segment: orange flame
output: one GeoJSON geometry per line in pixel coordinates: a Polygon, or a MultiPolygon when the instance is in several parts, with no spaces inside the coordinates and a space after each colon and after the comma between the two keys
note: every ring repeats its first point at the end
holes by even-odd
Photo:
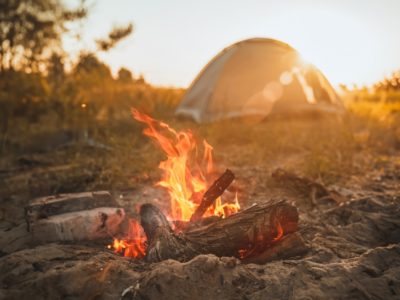
{"type": "Polygon", "coordinates": [[[204,156],[203,160],[207,162],[207,174],[209,174],[212,172],[213,168],[213,161],[212,154],[213,148],[212,146],[208,144],[206,140],[203,140],[204,150],[204,156]]]}
{"type": "Polygon", "coordinates": [[[146,248],[146,237],[143,230],[137,221],[133,219],[130,219],[129,222],[128,235],[123,239],[118,239],[114,238],[113,244],[108,246],[109,249],[113,248],[115,253],[123,253],[124,257],[129,257],[140,258],[145,256],[146,248]]]}
{"type": "Polygon", "coordinates": [[[275,242],[279,241],[282,237],[284,233],[283,228],[281,225],[281,224],[278,220],[276,226],[277,234],[276,236],[273,240],[273,242],[275,242]]]}
{"type": "MultiPolygon", "coordinates": [[[[205,192],[209,183],[206,176],[211,174],[213,169],[212,148],[204,139],[203,143],[204,151],[202,167],[194,168],[191,165],[194,159],[193,153],[197,146],[194,136],[190,130],[183,130],[178,132],[165,123],[156,120],[133,109],[132,112],[134,118],[148,126],[142,133],[156,141],[168,158],[159,164],[159,168],[163,171],[163,179],[156,184],[167,189],[170,197],[170,219],[176,220],[189,221],[198,204],[194,198],[196,194],[205,192]],[[165,134],[161,133],[160,130],[164,130],[165,134]]],[[[235,213],[241,208],[236,198],[235,203],[222,203],[220,197],[215,203],[215,205],[206,212],[205,216],[214,215],[225,217],[230,214],[235,213]]]]}
{"type": "Polygon", "coordinates": [[[238,201],[238,195],[236,191],[234,203],[222,203],[221,197],[217,198],[217,199],[213,208],[210,209],[214,210],[209,214],[213,215],[212,214],[224,217],[235,213],[240,209],[240,205],[238,201]]]}
{"type": "MultiPolygon", "coordinates": [[[[194,136],[190,130],[177,131],[165,123],[156,120],[147,115],[141,113],[134,108],[132,112],[134,119],[147,125],[143,132],[147,136],[156,142],[161,148],[167,156],[166,160],[160,162],[159,167],[163,173],[162,179],[156,184],[168,190],[170,205],[170,211],[167,216],[168,220],[189,221],[195,210],[199,204],[198,202],[211,183],[208,178],[211,174],[213,170],[213,160],[212,155],[213,147],[204,140],[203,143],[204,150],[203,155],[203,160],[201,164],[197,164],[195,154],[196,154],[197,146],[194,136]]],[[[114,239],[113,245],[108,248],[114,248],[114,252],[123,252],[124,256],[141,257],[145,256],[145,243],[146,239],[137,221],[131,220],[131,227],[129,231],[130,235],[122,240],[114,239]]],[[[221,217],[225,217],[238,211],[240,208],[236,192],[234,203],[222,203],[221,196],[216,200],[213,206],[208,209],[204,216],[209,216],[216,215],[221,217]]]]}

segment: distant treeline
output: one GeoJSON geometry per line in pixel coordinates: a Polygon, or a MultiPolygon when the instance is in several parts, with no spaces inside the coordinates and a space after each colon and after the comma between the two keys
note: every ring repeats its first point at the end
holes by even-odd
{"type": "Polygon", "coordinates": [[[399,91],[400,93],[400,71],[396,72],[395,72],[390,76],[392,77],[385,78],[382,80],[373,85],[374,90],[379,91],[399,91]]]}
{"type": "Polygon", "coordinates": [[[152,87],[142,76],[135,76],[127,68],[121,68],[114,77],[109,67],[98,59],[97,53],[111,50],[118,42],[129,36],[134,29],[132,24],[112,28],[107,36],[96,40],[93,49],[82,49],[79,57],[75,61],[63,50],[61,41],[64,34],[76,36],[79,45],[79,32],[73,31],[71,25],[85,19],[89,11],[83,0],[80,6],[72,9],[65,6],[61,0],[37,0],[33,1],[9,0],[0,2],[0,149],[7,138],[10,128],[23,125],[29,130],[30,125],[40,122],[49,128],[55,127],[73,129],[93,129],[105,123],[113,124],[121,120],[127,121],[131,107],[135,106],[156,116],[171,113],[182,95],[182,89],[152,87]],[[69,66],[67,73],[65,64],[69,66]]]}
{"type": "Polygon", "coordinates": [[[82,122],[87,123],[96,123],[104,121],[114,121],[124,119],[129,115],[131,107],[138,107],[145,111],[150,112],[154,115],[161,115],[171,113],[181,97],[183,90],[179,89],[154,87],[147,83],[142,76],[135,77],[128,69],[121,68],[114,79],[109,67],[97,59],[94,54],[83,54],[69,73],[65,72],[61,57],[52,56],[47,73],[9,70],[0,73],[0,103],[1,109],[0,116],[3,131],[14,122],[23,119],[28,122],[36,122],[44,116],[51,114],[57,118],[59,127],[80,127],[82,122]]]}

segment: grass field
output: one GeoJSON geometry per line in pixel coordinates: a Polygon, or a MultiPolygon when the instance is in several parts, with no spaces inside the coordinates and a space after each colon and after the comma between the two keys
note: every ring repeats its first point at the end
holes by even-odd
{"type": "MultiPolygon", "coordinates": [[[[267,120],[261,123],[237,122],[229,121],[205,125],[198,125],[192,122],[174,119],[173,111],[181,93],[167,93],[169,101],[164,104],[160,99],[156,104],[130,103],[179,129],[191,129],[200,144],[204,138],[214,147],[216,167],[222,170],[228,167],[236,171],[240,181],[240,173],[250,176],[253,171],[261,172],[265,178],[274,168],[283,167],[318,180],[326,184],[334,184],[348,179],[387,162],[387,157],[400,150],[400,131],[399,102],[377,102],[358,97],[357,100],[346,98],[347,113],[343,117],[295,118],[267,120]]],[[[113,107],[114,113],[111,117],[102,119],[89,117],[84,109],[69,118],[76,121],[69,128],[64,123],[61,127],[56,114],[46,113],[34,122],[22,118],[13,120],[4,144],[5,149],[0,168],[3,183],[0,187],[3,196],[10,197],[16,194],[23,194],[27,198],[55,193],[102,189],[121,190],[135,188],[144,184],[153,184],[161,176],[157,165],[164,157],[159,148],[141,133],[143,126],[135,121],[130,115],[129,104],[125,103],[119,107],[113,107]]]]}

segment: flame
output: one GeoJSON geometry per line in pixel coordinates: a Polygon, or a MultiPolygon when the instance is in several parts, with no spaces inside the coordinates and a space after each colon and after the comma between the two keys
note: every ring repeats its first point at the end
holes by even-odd
{"type": "MultiPolygon", "coordinates": [[[[134,119],[147,125],[143,132],[147,136],[154,140],[166,154],[167,158],[159,164],[159,168],[163,171],[163,176],[161,180],[157,185],[166,188],[170,197],[170,219],[175,220],[189,221],[198,204],[195,198],[197,193],[203,194],[211,183],[208,180],[213,170],[213,162],[212,155],[213,147],[204,140],[203,143],[204,150],[202,163],[198,166],[193,155],[197,149],[196,141],[191,131],[189,130],[176,131],[167,124],[154,119],[134,109],[132,111],[134,119]]],[[[216,215],[224,217],[237,212],[240,208],[236,195],[235,203],[222,203],[221,197],[217,199],[214,206],[207,211],[205,216],[216,215]]]]}
{"type": "MultiPolygon", "coordinates": [[[[132,112],[134,119],[147,125],[143,131],[144,135],[148,136],[158,144],[166,155],[166,159],[160,162],[159,167],[162,171],[162,179],[156,184],[168,190],[170,205],[170,211],[166,216],[168,220],[175,221],[189,221],[198,205],[202,195],[212,183],[210,177],[213,171],[213,156],[212,158],[213,147],[204,140],[203,143],[203,158],[200,164],[196,161],[197,147],[196,141],[191,131],[187,130],[177,131],[165,123],[154,119],[133,109],[132,112]]],[[[115,252],[123,252],[124,256],[137,257],[141,257],[145,256],[146,242],[145,236],[139,225],[135,220],[131,220],[129,232],[128,236],[122,239],[114,239],[113,244],[108,247],[113,248],[115,252]]],[[[207,216],[217,215],[223,218],[229,215],[236,213],[240,208],[237,192],[233,203],[223,203],[221,197],[216,200],[213,206],[208,209],[204,215],[207,216]]]]}
{"type": "Polygon", "coordinates": [[[203,161],[206,161],[207,163],[207,174],[209,174],[212,172],[213,168],[213,162],[212,155],[213,147],[209,144],[208,144],[206,140],[203,140],[204,149],[204,156],[203,161]]]}
{"type": "Polygon", "coordinates": [[[124,257],[129,257],[140,258],[145,256],[146,248],[146,237],[141,227],[138,222],[134,219],[130,219],[129,222],[128,235],[123,239],[118,239],[114,238],[113,244],[108,246],[109,249],[113,248],[115,253],[123,253],[124,257]]]}
{"type": "Polygon", "coordinates": [[[239,210],[240,210],[240,205],[238,201],[238,195],[236,191],[234,203],[222,203],[221,197],[217,198],[217,199],[213,208],[213,214],[216,215],[224,217],[235,213],[239,210]]]}
{"type": "Polygon", "coordinates": [[[277,234],[275,238],[274,237],[273,242],[275,242],[279,241],[282,237],[284,233],[283,229],[280,222],[277,219],[276,224],[276,228],[277,234]]]}

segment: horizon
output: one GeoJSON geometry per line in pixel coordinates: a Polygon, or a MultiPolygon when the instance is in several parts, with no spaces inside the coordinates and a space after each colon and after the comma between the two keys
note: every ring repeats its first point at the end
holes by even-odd
{"type": "MultiPolygon", "coordinates": [[[[303,0],[294,2],[290,0],[278,1],[274,0],[262,1],[252,0],[244,5],[236,1],[222,1],[215,3],[209,0],[194,4],[177,0],[164,3],[158,0],[152,0],[142,3],[136,0],[120,0],[112,1],[99,0],[89,3],[91,9],[82,31],[82,41],[78,44],[69,38],[64,38],[64,44],[68,54],[76,55],[80,49],[94,49],[94,40],[106,35],[112,26],[134,22],[134,33],[108,53],[100,53],[98,57],[110,66],[114,74],[121,67],[126,67],[136,75],[142,75],[149,82],[155,85],[187,88],[204,66],[216,55],[225,48],[238,41],[256,37],[263,37],[277,39],[292,46],[308,61],[321,70],[334,86],[345,84],[370,85],[400,68],[400,41],[396,27],[400,29],[400,20],[396,16],[400,3],[394,0],[364,2],[359,0],[347,1],[323,1],[303,0]]],[[[70,0],[66,4],[76,3],[70,0]]]]}

